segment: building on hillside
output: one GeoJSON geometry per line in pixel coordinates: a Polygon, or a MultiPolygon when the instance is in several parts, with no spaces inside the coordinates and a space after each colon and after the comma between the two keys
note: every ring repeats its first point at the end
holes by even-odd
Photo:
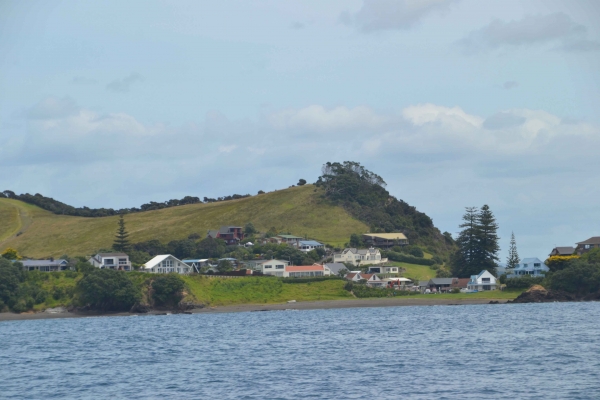
{"type": "Polygon", "coordinates": [[[387,285],[387,281],[383,281],[377,274],[372,274],[360,272],[351,272],[345,275],[345,279],[354,282],[366,281],[366,285],[374,287],[384,287],[387,285]]]}
{"type": "Polygon", "coordinates": [[[363,241],[368,245],[372,247],[389,248],[397,245],[400,246],[408,245],[409,243],[407,237],[402,233],[368,233],[363,235],[363,241]]]}
{"type": "Polygon", "coordinates": [[[334,275],[339,276],[340,274],[348,271],[348,269],[344,264],[335,262],[333,263],[325,263],[324,266],[325,267],[329,269],[331,273],[331,275],[334,275]]]}
{"type": "Polygon", "coordinates": [[[153,258],[144,265],[142,270],[145,272],[156,273],[169,273],[188,274],[193,272],[192,267],[184,263],[184,262],[169,254],[164,255],[158,255],[153,258]]]}
{"type": "Polygon", "coordinates": [[[298,246],[299,242],[305,240],[303,237],[297,237],[299,236],[281,234],[274,237],[272,238],[278,243],[283,243],[295,246],[298,246]]]}
{"type": "Polygon", "coordinates": [[[115,252],[111,253],[98,253],[87,261],[95,267],[102,269],[111,269],[128,271],[132,271],[132,266],[129,257],[126,253],[120,252],[115,252]]]}
{"type": "Polygon", "coordinates": [[[582,242],[577,243],[577,246],[575,250],[576,254],[581,256],[583,254],[596,248],[600,248],[600,236],[595,236],[597,237],[592,237],[582,242]]]}
{"type": "Polygon", "coordinates": [[[428,287],[431,291],[440,292],[449,292],[452,288],[453,278],[431,278],[428,282],[428,287]]]}
{"type": "Polygon", "coordinates": [[[322,265],[314,264],[310,266],[289,266],[285,267],[285,277],[292,277],[296,278],[305,277],[319,277],[329,275],[331,272],[322,265]]]}
{"type": "Polygon", "coordinates": [[[535,258],[526,258],[521,261],[514,269],[512,273],[507,275],[507,278],[517,278],[528,275],[534,277],[545,277],[545,274],[550,270],[539,258],[533,257],[535,258]]]}
{"type": "Polygon", "coordinates": [[[23,260],[19,261],[23,264],[23,270],[28,271],[37,271],[48,272],[63,271],[69,269],[68,261],[64,259],[52,259],[38,260],[23,260]]]}
{"type": "Polygon", "coordinates": [[[313,240],[302,240],[293,246],[297,247],[300,251],[307,252],[314,250],[319,248],[324,249],[324,244],[318,242],[313,240]]]}
{"type": "Polygon", "coordinates": [[[227,245],[234,245],[239,243],[244,237],[242,227],[232,226],[221,226],[219,230],[209,230],[206,237],[210,237],[214,239],[221,239],[225,241],[227,245]]]}
{"type": "Polygon", "coordinates": [[[372,247],[368,249],[346,248],[339,253],[334,253],[333,258],[334,262],[345,263],[349,263],[355,266],[363,265],[376,264],[380,264],[388,261],[386,258],[382,259],[381,255],[380,250],[372,247]]]}
{"type": "Polygon", "coordinates": [[[211,267],[210,262],[209,264],[209,259],[186,259],[181,261],[190,267],[192,272],[200,273],[203,267],[211,267]]]}
{"type": "Polygon", "coordinates": [[[478,275],[472,275],[466,288],[470,290],[481,291],[495,290],[497,285],[497,280],[490,272],[486,270],[482,270],[478,275]]]}
{"type": "Polygon", "coordinates": [[[575,252],[575,248],[571,246],[564,246],[560,247],[557,247],[553,248],[549,255],[550,256],[569,256],[574,254],[575,252]]]}
{"type": "Polygon", "coordinates": [[[288,276],[286,274],[285,268],[289,265],[289,261],[283,260],[271,259],[273,260],[261,260],[245,261],[244,263],[246,267],[253,270],[258,271],[265,275],[272,275],[280,277],[288,276]]]}
{"type": "Polygon", "coordinates": [[[399,268],[395,266],[378,265],[374,265],[369,267],[367,272],[369,273],[386,274],[398,274],[399,272],[399,268]]]}

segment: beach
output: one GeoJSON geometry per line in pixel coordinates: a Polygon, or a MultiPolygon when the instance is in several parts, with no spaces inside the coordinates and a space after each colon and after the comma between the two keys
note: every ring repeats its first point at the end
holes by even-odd
{"type": "MultiPolygon", "coordinates": [[[[494,299],[415,299],[408,297],[400,298],[384,298],[314,301],[266,304],[245,304],[222,306],[210,306],[184,311],[188,314],[215,313],[256,312],[294,310],[305,310],[351,308],[386,307],[411,306],[443,306],[466,305],[488,304],[494,299]]],[[[30,320],[64,318],[83,318],[88,317],[148,315],[163,315],[167,313],[181,313],[177,311],[153,310],[147,313],[109,312],[48,312],[6,313],[0,313],[0,321],[30,320]]],[[[506,303],[506,300],[498,300],[498,303],[506,303]]]]}

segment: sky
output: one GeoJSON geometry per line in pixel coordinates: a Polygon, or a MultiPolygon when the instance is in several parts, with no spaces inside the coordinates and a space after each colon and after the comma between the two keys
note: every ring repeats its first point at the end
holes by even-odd
{"type": "Polygon", "coordinates": [[[301,178],[315,182],[325,161],[356,161],[383,177],[391,194],[427,213],[441,230],[457,234],[464,207],[489,205],[499,224],[501,262],[506,260],[511,232],[515,235],[520,256],[545,258],[554,246],[569,246],[600,233],[600,2],[593,0],[500,0],[211,1],[5,1],[0,1],[0,190],[42,194],[75,206],[122,208],[187,196],[209,197],[270,191],[294,185],[301,178]]]}

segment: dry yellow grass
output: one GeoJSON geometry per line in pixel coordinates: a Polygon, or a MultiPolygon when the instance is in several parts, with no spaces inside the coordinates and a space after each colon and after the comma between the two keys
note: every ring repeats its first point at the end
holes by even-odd
{"type": "MultiPolygon", "coordinates": [[[[278,231],[309,237],[333,245],[341,246],[348,241],[350,234],[368,231],[368,227],[348,214],[343,208],[332,205],[320,199],[312,185],[305,185],[242,199],[208,204],[196,204],[127,215],[125,221],[132,242],[156,239],[165,242],[176,239],[182,239],[194,232],[204,235],[208,229],[215,229],[222,225],[244,225],[251,221],[256,228],[263,232],[274,226],[278,231]]],[[[14,247],[21,254],[31,257],[90,255],[99,248],[111,248],[116,230],[118,217],[87,218],[57,215],[22,202],[8,199],[0,199],[0,240],[0,251],[7,247],[14,247]],[[19,211],[21,212],[22,227],[15,221],[19,211]],[[23,232],[20,236],[13,236],[19,230],[23,232]]]]}

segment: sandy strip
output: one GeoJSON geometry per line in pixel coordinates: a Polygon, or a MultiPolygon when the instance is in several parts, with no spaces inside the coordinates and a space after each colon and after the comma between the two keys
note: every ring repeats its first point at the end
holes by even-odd
{"type": "MultiPolygon", "coordinates": [[[[347,308],[382,307],[413,306],[464,305],[487,304],[493,299],[421,299],[412,299],[408,297],[401,298],[384,298],[337,300],[268,304],[246,304],[195,309],[187,312],[192,314],[213,313],[248,312],[274,311],[281,310],[305,310],[347,308]]],[[[146,314],[135,314],[126,312],[118,313],[87,313],[65,312],[60,313],[32,312],[19,314],[13,313],[0,313],[0,321],[29,320],[65,318],[100,317],[104,316],[161,315],[166,311],[152,311],[146,314]]],[[[499,300],[499,303],[506,303],[506,300],[499,300]]]]}

